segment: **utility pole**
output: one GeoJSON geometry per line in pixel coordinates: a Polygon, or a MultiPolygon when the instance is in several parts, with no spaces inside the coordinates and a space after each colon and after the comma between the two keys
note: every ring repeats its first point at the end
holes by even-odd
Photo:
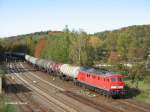
{"type": "Polygon", "coordinates": [[[149,66],[147,65],[150,65],[150,54],[149,54],[147,59],[145,63],[146,65],[146,71],[149,71],[149,66]]]}
{"type": "Polygon", "coordinates": [[[2,76],[0,76],[0,95],[2,92],[2,76]]]}

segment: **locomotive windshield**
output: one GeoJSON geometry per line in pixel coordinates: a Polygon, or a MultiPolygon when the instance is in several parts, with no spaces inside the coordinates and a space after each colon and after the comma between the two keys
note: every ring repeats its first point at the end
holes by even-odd
{"type": "Polygon", "coordinates": [[[117,80],[117,78],[111,78],[112,83],[113,82],[116,82],[117,80]]]}
{"type": "Polygon", "coordinates": [[[122,82],[122,78],[111,78],[111,81],[114,82],[122,82]]]}
{"type": "Polygon", "coordinates": [[[118,81],[121,82],[122,82],[122,78],[118,78],[118,81]]]}

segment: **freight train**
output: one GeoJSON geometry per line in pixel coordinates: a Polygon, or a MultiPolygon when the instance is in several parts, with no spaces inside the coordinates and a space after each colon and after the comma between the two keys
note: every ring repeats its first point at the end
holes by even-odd
{"type": "Polygon", "coordinates": [[[123,80],[124,78],[125,77],[109,71],[108,70],[100,69],[86,67],[76,66],[75,65],[58,63],[53,61],[42,59],[36,58],[32,56],[26,54],[20,53],[21,54],[17,53],[18,54],[13,53],[13,57],[14,55],[22,58],[20,59],[23,59],[24,58],[27,62],[31,64],[39,70],[47,72],[51,74],[54,73],[54,75],[58,76],[62,79],[67,80],[73,80],[74,84],[78,85],[83,86],[91,90],[93,90],[97,92],[106,96],[117,97],[124,96],[126,93],[124,89],[125,85],[124,81],[123,80]]]}

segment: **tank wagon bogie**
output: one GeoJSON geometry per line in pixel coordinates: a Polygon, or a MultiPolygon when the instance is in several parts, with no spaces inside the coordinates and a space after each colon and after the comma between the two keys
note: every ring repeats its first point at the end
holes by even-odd
{"type": "Polygon", "coordinates": [[[53,70],[58,73],[60,73],[60,69],[62,65],[62,64],[55,63],[57,64],[53,65],[53,70]]]}
{"type": "Polygon", "coordinates": [[[60,77],[61,77],[61,73],[60,69],[63,64],[57,63],[56,63],[52,65],[52,69],[53,73],[60,77]]]}

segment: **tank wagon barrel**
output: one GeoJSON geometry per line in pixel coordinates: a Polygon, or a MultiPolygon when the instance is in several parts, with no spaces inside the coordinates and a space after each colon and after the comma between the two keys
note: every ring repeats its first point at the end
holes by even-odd
{"type": "Polygon", "coordinates": [[[82,68],[82,67],[70,65],[71,64],[63,64],[62,66],[61,64],[60,71],[64,76],[65,76],[69,78],[76,79],[79,73],[79,72],[82,68]]]}

